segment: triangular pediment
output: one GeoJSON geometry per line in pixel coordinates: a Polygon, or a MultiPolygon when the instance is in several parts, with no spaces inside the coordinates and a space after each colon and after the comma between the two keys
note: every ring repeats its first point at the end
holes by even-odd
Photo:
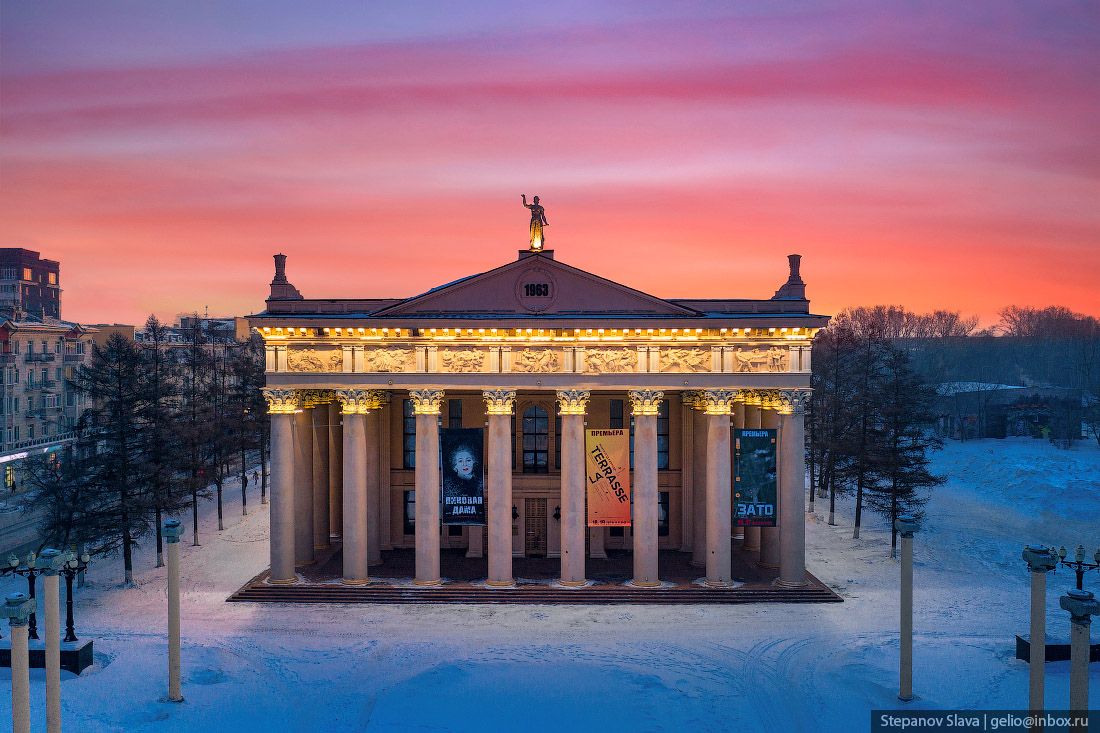
{"type": "Polygon", "coordinates": [[[498,268],[444,285],[372,314],[376,317],[430,317],[445,314],[467,314],[540,316],[544,315],[567,316],[585,315],[688,316],[699,315],[696,311],[644,293],[557,261],[544,254],[530,254],[498,268]]]}

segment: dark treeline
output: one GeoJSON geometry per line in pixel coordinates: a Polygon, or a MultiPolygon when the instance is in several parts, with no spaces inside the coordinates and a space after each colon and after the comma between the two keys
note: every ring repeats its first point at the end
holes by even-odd
{"type": "MultiPolygon", "coordinates": [[[[95,556],[121,550],[127,583],[133,580],[133,550],[139,539],[155,536],[158,567],[163,563],[161,529],[164,517],[191,509],[194,544],[198,544],[198,502],[207,496],[211,485],[217,504],[219,530],[223,528],[222,490],[229,477],[239,474],[243,493],[246,489],[250,455],[265,453],[268,425],[260,387],[264,377],[263,349],[257,338],[246,342],[226,341],[196,317],[185,331],[186,344],[169,346],[166,328],[151,316],[145,325],[146,340],[139,343],[114,334],[102,348],[95,347],[91,360],[79,370],[71,385],[85,396],[86,407],[78,425],[76,443],[52,463],[44,459],[30,463],[30,502],[42,513],[42,543],[65,547],[76,543],[95,556]]],[[[266,469],[260,491],[266,494],[266,469]]]]}
{"type": "MultiPolygon", "coordinates": [[[[1100,320],[1059,307],[1035,308],[1012,306],[1002,309],[997,325],[978,331],[978,319],[947,310],[919,315],[899,306],[852,307],[838,314],[815,341],[813,352],[814,391],[808,423],[810,479],[817,498],[828,498],[832,524],[836,493],[851,493],[856,501],[854,537],[858,537],[865,507],[890,522],[900,513],[920,514],[930,489],[942,480],[928,472],[928,453],[941,445],[936,427],[942,413],[953,408],[939,396],[964,391],[971,396],[993,395],[1002,386],[1068,389],[1060,403],[1072,409],[1066,419],[1042,426],[1042,433],[1067,445],[1081,436],[1081,422],[1094,439],[1100,438],[1100,320]]],[[[1057,402],[1048,395],[1042,401],[1057,402]]]]}

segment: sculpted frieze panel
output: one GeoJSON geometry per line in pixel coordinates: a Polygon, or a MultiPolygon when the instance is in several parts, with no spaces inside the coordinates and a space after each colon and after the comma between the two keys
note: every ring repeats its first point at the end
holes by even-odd
{"type": "Polygon", "coordinates": [[[439,354],[444,370],[451,372],[475,372],[484,371],[484,364],[487,352],[475,349],[464,349],[466,350],[444,351],[439,354]]]}
{"type": "Polygon", "coordinates": [[[788,350],[776,346],[768,348],[757,347],[750,349],[738,347],[733,351],[733,368],[735,372],[757,372],[761,371],[776,372],[782,372],[787,370],[788,350]]]}
{"type": "Polygon", "coordinates": [[[389,347],[385,348],[367,349],[364,354],[365,372],[393,372],[412,371],[415,364],[414,351],[410,348],[389,347]]]}
{"type": "Polygon", "coordinates": [[[637,351],[625,348],[616,349],[590,349],[585,351],[586,371],[604,373],[617,373],[635,371],[637,364],[637,351]]]}
{"type": "Polygon", "coordinates": [[[697,348],[668,348],[661,351],[660,372],[693,372],[710,371],[712,356],[711,351],[697,348]]]}
{"type": "Polygon", "coordinates": [[[525,348],[512,354],[512,371],[517,372],[543,373],[560,371],[559,359],[556,351],[550,348],[525,348]]]}
{"type": "Polygon", "coordinates": [[[343,358],[342,349],[335,346],[316,346],[318,347],[288,348],[287,353],[287,370],[294,372],[326,372],[341,371],[343,367],[343,358]]]}

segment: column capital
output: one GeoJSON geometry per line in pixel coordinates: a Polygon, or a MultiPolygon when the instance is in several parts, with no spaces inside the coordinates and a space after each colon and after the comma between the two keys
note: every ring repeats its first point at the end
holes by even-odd
{"type": "Polygon", "coordinates": [[[761,389],[755,391],[755,396],[758,404],[764,409],[781,410],[783,404],[780,394],[780,390],[776,389],[761,389]]]}
{"type": "Polygon", "coordinates": [[[270,414],[291,414],[297,411],[299,407],[298,395],[296,391],[292,389],[272,388],[264,387],[261,391],[268,405],[268,410],[270,414]]]}
{"type": "Polygon", "coordinates": [[[736,399],[747,406],[759,407],[763,405],[763,397],[760,390],[748,389],[743,389],[738,391],[738,395],[736,399]]]}
{"type": "Polygon", "coordinates": [[[483,398],[486,404],[488,415],[511,415],[513,411],[516,397],[516,391],[505,389],[483,390],[483,398]]]}
{"type": "Polygon", "coordinates": [[[557,390],[556,397],[559,406],[560,415],[584,415],[587,403],[590,398],[590,391],[586,390],[557,390]]]}
{"type": "Polygon", "coordinates": [[[333,401],[334,397],[333,393],[329,390],[313,389],[305,389],[303,390],[298,390],[299,394],[299,400],[303,408],[312,408],[333,401]]]}
{"type": "Polygon", "coordinates": [[[703,395],[703,390],[683,390],[681,393],[681,403],[693,409],[700,410],[704,409],[705,403],[703,395]]]}
{"type": "Polygon", "coordinates": [[[729,415],[732,410],[732,405],[738,394],[738,390],[734,389],[709,389],[703,391],[703,397],[705,405],[705,413],[709,415],[729,415]]]}
{"type": "Polygon", "coordinates": [[[657,390],[641,389],[643,390],[630,390],[628,395],[632,405],[632,413],[637,416],[648,415],[658,415],[659,407],[664,395],[663,391],[657,390]]]}
{"type": "Polygon", "coordinates": [[[794,389],[790,390],[778,390],[779,412],[785,415],[800,414],[804,414],[812,395],[812,389],[794,389]]]}
{"type": "Polygon", "coordinates": [[[366,414],[371,410],[380,408],[384,404],[385,396],[383,390],[365,389],[336,389],[335,394],[335,399],[340,402],[342,414],[366,414]]]}
{"type": "Polygon", "coordinates": [[[441,412],[441,406],[444,396],[444,390],[424,389],[409,390],[410,398],[414,401],[414,415],[439,415],[441,412]]]}

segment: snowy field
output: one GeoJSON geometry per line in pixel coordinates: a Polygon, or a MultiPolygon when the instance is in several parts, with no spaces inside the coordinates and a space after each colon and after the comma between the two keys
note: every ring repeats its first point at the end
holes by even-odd
{"type": "MultiPolygon", "coordinates": [[[[851,505],[841,504],[837,526],[827,526],[821,501],[807,528],[809,570],[844,596],[844,604],[644,607],[281,605],[228,604],[224,598],[267,566],[267,510],[251,495],[249,516],[241,517],[239,491],[227,490],[227,530],[217,534],[211,501],[200,529],[202,547],[182,546],[184,704],[167,704],[165,571],[155,568],[152,541],[137,554],[136,588],[121,587],[121,560],[95,560],[86,587],[77,593],[77,634],[95,640],[95,665],[79,677],[67,675],[61,688],[65,731],[494,731],[673,731],[678,730],[867,731],[871,708],[897,708],[898,565],[889,558],[889,537],[880,518],[868,514],[861,540],[851,540],[851,505]]],[[[1038,440],[952,442],[936,458],[935,469],[948,474],[950,483],[936,490],[925,527],[916,537],[914,706],[933,708],[1026,708],[1027,665],[1014,659],[1014,635],[1028,631],[1028,573],[1019,558],[1024,543],[1084,544],[1091,554],[1100,544],[1100,449],[1092,443],[1065,452],[1038,440]]],[[[1058,596],[1073,583],[1072,573],[1061,571],[1049,578],[1048,633],[1068,637],[1068,614],[1058,608],[1058,596]]],[[[1068,707],[1068,662],[1047,664],[1047,707],[1068,707]]],[[[33,730],[44,730],[45,696],[41,669],[32,671],[33,730]]],[[[0,730],[10,721],[10,671],[0,669],[0,730]]],[[[1090,708],[1100,707],[1100,668],[1092,666],[1090,708]]],[[[6,593],[26,586],[10,579],[1,588],[6,593]]],[[[1095,571],[1085,588],[1100,588],[1095,571]]]]}

